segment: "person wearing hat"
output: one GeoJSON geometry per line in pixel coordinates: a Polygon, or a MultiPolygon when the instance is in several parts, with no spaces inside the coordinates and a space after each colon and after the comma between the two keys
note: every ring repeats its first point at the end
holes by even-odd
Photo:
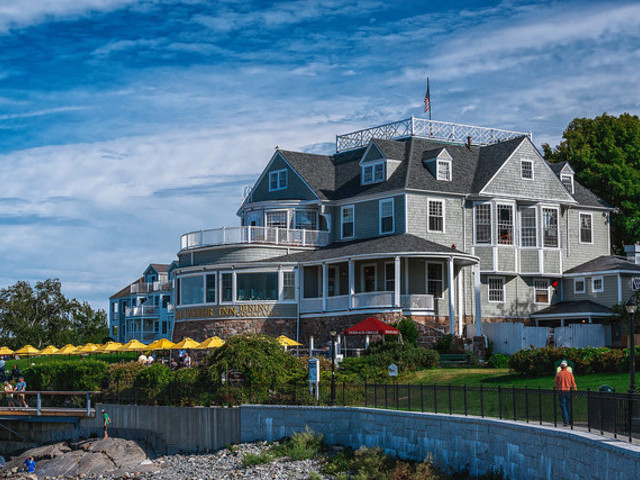
{"type": "Polygon", "coordinates": [[[555,389],[560,392],[559,395],[559,399],[563,420],[563,425],[566,426],[570,424],[571,410],[571,401],[570,392],[572,388],[575,392],[577,389],[576,383],[572,372],[567,368],[568,364],[566,360],[563,360],[560,364],[560,371],[556,374],[555,381],[555,389]]]}
{"type": "Polygon", "coordinates": [[[108,431],[108,426],[111,422],[110,418],[106,411],[102,408],[101,412],[103,416],[103,420],[104,438],[108,438],[108,434],[107,429],[108,431]]]}

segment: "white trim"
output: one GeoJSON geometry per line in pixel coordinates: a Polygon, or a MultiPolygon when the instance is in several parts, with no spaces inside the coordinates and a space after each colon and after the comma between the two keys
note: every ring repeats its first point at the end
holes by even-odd
{"type": "Polygon", "coordinates": [[[495,204],[496,219],[495,224],[496,232],[495,236],[496,242],[496,246],[503,247],[512,247],[516,246],[516,206],[515,202],[510,202],[502,200],[500,201],[496,201],[495,204]],[[511,210],[511,243],[500,243],[499,232],[498,233],[499,225],[499,214],[498,216],[499,207],[509,207],[511,210]]]}
{"type": "Polygon", "coordinates": [[[600,275],[629,274],[633,275],[640,276],[640,271],[636,270],[611,270],[607,271],[596,271],[573,273],[567,273],[563,275],[566,277],[575,277],[595,275],[600,275]]]}
{"type": "Polygon", "coordinates": [[[546,250],[561,250],[561,222],[560,207],[543,204],[539,205],[540,211],[540,225],[541,239],[540,248],[546,250]],[[552,210],[556,210],[557,214],[557,244],[555,247],[551,246],[545,246],[544,214],[544,209],[552,210]]]}
{"type": "MultiPolygon", "coordinates": [[[[440,300],[444,299],[445,285],[445,262],[425,261],[425,294],[434,296],[434,300],[440,300]],[[428,286],[429,278],[428,274],[429,268],[428,269],[429,264],[439,265],[441,272],[441,296],[439,297],[435,295],[428,292],[428,286]]],[[[446,259],[448,261],[450,260],[446,259]]]]}
{"type": "Polygon", "coordinates": [[[591,278],[591,289],[592,293],[601,293],[605,291],[604,278],[603,276],[595,276],[591,278]],[[596,290],[595,286],[595,282],[596,280],[600,280],[601,284],[601,288],[596,290]]]}
{"type": "Polygon", "coordinates": [[[374,292],[378,291],[378,278],[377,263],[367,263],[361,265],[361,289],[359,293],[365,293],[374,292]],[[367,267],[374,267],[374,290],[370,291],[365,291],[365,280],[364,269],[367,267]]]}
{"type": "Polygon", "coordinates": [[[560,176],[560,180],[563,185],[569,192],[569,193],[574,194],[575,189],[574,186],[574,175],[571,173],[562,173],[561,171],[560,176]],[[567,177],[571,181],[570,188],[566,188],[568,187],[562,182],[563,177],[567,177]]]}
{"type": "Polygon", "coordinates": [[[488,290],[487,297],[488,303],[501,304],[505,303],[506,297],[506,290],[505,288],[506,284],[504,276],[487,276],[487,286],[488,290]],[[500,280],[502,284],[502,300],[491,300],[491,279],[496,280],[500,280]]]}
{"type": "Polygon", "coordinates": [[[236,298],[236,280],[235,275],[233,270],[221,270],[218,272],[219,278],[218,284],[219,286],[219,305],[230,305],[235,304],[236,298]],[[222,278],[223,274],[231,274],[231,301],[227,300],[223,301],[223,297],[222,293],[223,289],[223,285],[222,278]]]}
{"type": "Polygon", "coordinates": [[[355,238],[355,205],[346,205],[341,207],[340,208],[340,238],[344,240],[345,239],[351,239],[355,238]],[[352,220],[353,230],[351,236],[344,236],[343,231],[344,218],[343,215],[343,211],[348,209],[352,209],[352,220]]]}
{"type": "Polygon", "coordinates": [[[586,278],[584,277],[577,277],[573,279],[573,293],[576,294],[586,294],[586,289],[587,291],[586,284],[586,278]],[[582,282],[583,287],[582,290],[578,290],[576,284],[580,282],[582,282]]]}
{"type": "Polygon", "coordinates": [[[583,244],[594,245],[594,228],[593,213],[589,212],[582,212],[578,211],[578,234],[579,232],[578,238],[579,244],[583,244]],[[591,242],[586,242],[582,241],[582,215],[590,217],[590,230],[591,242]]]}
{"type": "Polygon", "coordinates": [[[271,192],[285,190],[288,188],[288,169],[283,169],[275,170],[269,172],[268,182],[269,184],[268,191],[271,192]],[[273,174],[277,176],[277,187],[272,189],[272,178],[273,174]],[[284,171],[285,177],[285,186],[280,186],[281,181],[280,180],[284,171]]]}
{"type": "Polygon", "coordinates": [[[521,179],[529,181],[533,181],[535,180],[534,167],[534,161],[530,159],[526,159],[522,158],[520,164],[520,173],[521,179]],[[523,173],[523,167],[525,162],[530,164],[531,166],[531,177],[529,178],[524,176],[523,173]]]}
{"type": "Polygon", "coordinates": [[[529,316],[543,319],[550,318],[586,318],[590,316],[593,317],[608,317],[612,315],[611,313],[584,312],[575,312],[577,313],[555,314],[541,314],[533,313],[529,316]]]}
{"type": "Polygon", "coordinates": [[[490,201],[477,201],[473,203],[473,236],[474,246],[485,247],[493,245],[493,228],[494,220],[493,203],[490,201]],[[489,243],[477,243],[477,205],[489,205],[490,221],[489,227],[490,233],[490,239],[489,243]]]}
{"type": "Polygon", "coordinates": [[[495,178],[512,158],[524,142],[526,137],[526,135],[519,144],[515,147],[513,151],[509,156],[498,169],[483,186],[481,190],[479,192],[480,195],[484,194],[485,189],[495,178]]]}
{"type": "Polygon", "coordinates": [[[446,199],[427,198],[427,225],[426,225],[428,233],[442,233],[442,234],[446,233],[446,199]],[[441,203],[442,209],[442,230],[431,230],[429,225],[430,215],[430,202],[437,202],[441,203]]]}
{"type": "Polygon", "coordinates": [[[379,209],[378,213],[379,221],[379,235],[387,235],[395,233],[395,200],[392,196],[392,198],[387,198],[379,200],[378,205],[379,203],[379,209]],[[390,231],[386,232],[382,232],[382,207],[383,203],[388,203],[391,202],[391,211],[392,227],[390,231]]]}
{"type": "Polygon", "coordinates": [[[180,290],[179,294],[180,298],[180,306],[191,307],[209,305],[217,304],[215,303],[206,304],[206,273],[202,271],[196,273],[192,273],[180,276],[180,290]],[[200,275],[202,282],[202,302],[194,303],[184,304],[184,294],[183,296],[184,278],[196,277],[200,275]]]}
{"type": "Polygon", "coordinates": [[[539,214],[539,210],[536,205],[519,208],[518,213],[520,227],[518,247],[522,249],[537,249],[540,242],[539,233],[539,220],[538,222],[539,214]],[[535,232],[535,246],[524,246],[523,244],[522,237],[524,228],[522,223],[523,215],[522,215],[525,210],[534,210],[535,232]]]}
{"type": "Polygon", "coordinates": [[[383,159],[373,161],[364,163],[361,166],[361,185],[368,185],[375,184],[383,182],[386,178],[386,161],[383,159]],[[378,180],[376,180],[375,173],[377,165],[382,165],[382,177],[378,180]],[[365,181],[365,169],[371,169],[371,181],[365,181]]]}
{"type": "Polygon", "coordinates": [[[386,157],[374,140],[372,139],[366,149],[358,163],[361,168],[364,164],[368,164],[387,160],[386,157]],[[380,157],[369,161],[364,161],[373,146],[376,149],[380,155],[380,157]]]}
{"type": "Polygon", "coordinates": [[[436,179],[439,181],[452,181],[452,161],[447,159],[443,159],[437,158],[436,163],[436,179]],[[449,178],[441,178],[439,170],[439,166],[440,162],[448,164],[448,168],[449,178]]]}
{"type": "Polygon", "coordinates": [[[551,301],[551,293],[550,291],[551,287],[551,283],[548,278],[534,278],[533,283],[533,303],[536,305],[550,305],[551,301]],[[537,302],[536,299],[536,281],[538,280],[544,280],[548,283],[547,287],[547,291],[548,301],[546,302],[537,302]]]}
{"type": "Polygon", "coordinates": [[[384,264],[383,280],[384,282],[384,292],[395,292],[395,281],[396,283],[395,274],[395,260],[390,260],[392,261],[385,261],[384,264]],[[394,290],[387,290],[387,267],[388,265],[392,265],[394,270],[393,269],[394,277],[394,290]]]}

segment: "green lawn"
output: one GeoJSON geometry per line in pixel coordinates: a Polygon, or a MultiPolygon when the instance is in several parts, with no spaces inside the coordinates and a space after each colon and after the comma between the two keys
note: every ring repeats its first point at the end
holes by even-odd
{"type": "MultiPolygon", "coordinates": [[[[509,369],[500,369],[478,368],[474,369],[460,368],[439,368],[434,370],[425,370],[407,373],[398,378],[399,383],[420,384],[428,385],[432,384],[462,386],[460,385],[477,386],[482,385],[495,387],[499,386],[510,387],[509,386],[554,389],[554,376],[531,378],[509,373],[509,369]]],[[[576,373],[576,382],[580,390],[595,389],[605,384],[609,385],[617,391],[624,392],[629,388],[629,373],[605,373],[582,375],[576,373]]]]}

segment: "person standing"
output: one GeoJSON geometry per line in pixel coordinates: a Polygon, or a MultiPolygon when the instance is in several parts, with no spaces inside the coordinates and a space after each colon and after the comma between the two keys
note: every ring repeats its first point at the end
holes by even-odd
{"type": "Polygon", "coordinates": [[[566,426],[570,424],[571,414],[571,395],[570,393],[571,389],[577,392],[577,387],[574,376],[571,371],[568,370],[568,364],[566,360],[563,360],[560,364],[560,371],[556,374],[555,381],[555,389],[560,392],[559,395],[559,401],[562,413],[563,421],[563,425],[566,426]]]}
{"type": "Polygon", "coordinates": [[[35,473],[36,469],[36,463],[33,456],[30,456],[25,460],[24,465],[26,471],[31,474],[35,473]]]}
{"type": "Polygon", "coordinates": [[[24,392],[26,391],[27,387],[24,377],[20,376],[17,384],[14,390],[17,394],[18,403],[18,407],[26,407],[28,406],[25,400],[25,396],[24,392]]]}
{"type": "Polygon", "coordinates": [[[110,418],[107,412],[103,409],[102,408],[101,412],[103,416],[103,420],[104,438],[108,438],[108,425],[112,423],[111,422],[110,418]]]}
{"type": "Polygon", "coordinates": [[[17,381],[22,375],[16,364],[14,364],[11,372],[8,378],[11,381],[17,381]]]}
{"type": "Polygon", "coordinates": [[[14,389],[12,385],[7,381],[5,379],[4,384],[4,390],[7,403],[9,407],[15,407],[15,404],[13,400],[14,395],[13,394],[14,389]]]}

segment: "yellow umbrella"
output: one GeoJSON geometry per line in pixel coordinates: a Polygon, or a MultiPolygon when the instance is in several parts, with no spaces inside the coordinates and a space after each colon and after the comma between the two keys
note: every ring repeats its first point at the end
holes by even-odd
{"type": "Polygon", "coordinates": [[[172,347],[169,348],[173,350],[178,349],[196,349],[199,347],[199,343],[188,337],[187,337],[172,347]]]}
{"type": "Polygon", "coordinates": [[[97,350],[94,352],[106,353],[110,353],[118,351],[123,346],[121,343],[117,342],[108,342],[102,346],[97,350]]]}
{"type": "Polygon", "coordinates": [[[91,343],[87,343],[86,345],[77,347],[77,352],[80,353],[92,353],[97,350],[101,346],[91,343]]]}
{"type": "Polygon", "coordinates": [[[148,345],[148,350],[167,350],[172,348],[172,347],[176,344],[165,338],[163,338],[155,341],[148,345]]]}
{"type": "Polygon", "coordinates": [[[139,351],[148,349],[148,346],[135,339],[132,339],[132,340],[123,345],[117,351],[124,352],[139,351]]]}
{"type": "Polygon", "coordinates": [[[53,354],[57,355],[70,355],[79,353],[78,348],[71,344],[68,344],[62,347],[53,354]]]}
{"type": "Polygon", "coordinates": [[[26,345],[20,349],[15,352],[16,354],[23,355],[33,355],[38,354],[41,352],[39,350],[34,347],[30,345],[26,345]]]}
{"type": "Polygon", "coordinates": [[[216,336],[207,339],[202,342],[198,347],[198,349],[206,349],[217,348],[221,347],[225,343],[223,340],[216,336]]]}
{"type": "Polygon", "coordinates": [[[281,335],[276,339],[280,345],[288,347],[291,346],[302,346],[302,344],[290,338],[283,335],[281,335]]]}
{"type": "Polygon", "coordinates": [[[0,348],[0,355],[9,355],[14,354],[14,351],[5,346],[4,346],[0,348]]]}
{"type": "Polygon", "coordinates": [[[42,355],[50,355],[55,354],[58,350],[58,348],[52,345],[50,345],[41,350],[40,353],[42,355]]]}

